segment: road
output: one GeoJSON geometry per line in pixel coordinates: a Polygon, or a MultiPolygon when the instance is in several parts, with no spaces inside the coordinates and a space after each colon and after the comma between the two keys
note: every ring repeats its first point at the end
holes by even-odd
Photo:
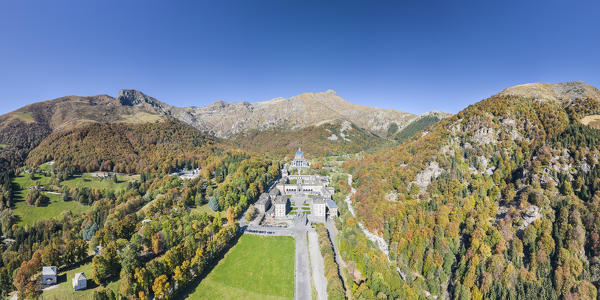
{"type": "Polygon", "coordinates": [[[309,249],[312,272],[314,285],[317,291],[317,299],[322,300],[327,300],[327,281],[324,274],[324,261],[320,250],[317,232],[313,230],[309,230],[308,233],[309,249]]]}
{"type": "Polygon", "coordinates": [[[309,265],[309,260],[306,230],[294,229],[295,247],[295,291],[294,295],[296,300],[312,300],[312,291],[310,282],[311,276],[309,265]]]}

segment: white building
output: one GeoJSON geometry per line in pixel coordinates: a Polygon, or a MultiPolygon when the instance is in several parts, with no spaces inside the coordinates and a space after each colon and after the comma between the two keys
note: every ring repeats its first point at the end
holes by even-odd
{"type": "Polygon", "coordinates": [[[47,285],[52,285],[57,283],[57,267],[55,266],[44,266],[42,269],[42,274],[41,278],[42,284],[47,285]]]}
{"type": "Polygon", "coordinates": [[[289,201],[287,197],[283,196],[277,196],[275,199],[274,203],[275,217],[285,217],[288,211],[289,205],[289,201]]]}
{"type": "Polygon", "coordinates": [[[259,199],[255,204],[256,209],[260,212],[258,213],[266,213],[269,209],[271,206],[271,197],[268,193],[264,193],[260,195],[259,199]]]}
{"type": "Polygon", "coordinates": [[[325,218],[326,214],[326,205],[325,200],[321,197],[314,197],[312,201],[311,210],[311,215],[318,218],[325,218]]]}
{"type": "Polygon", "coordinates": [[[298,169],[309,168],[310,166],[309,162],[304,158],[304,152],[299,148],[295,155],[295,157],[293,161],[291,163],[290,168],[294,168],[298,169]]]}
{"type": "Polygon", "coordinates": [[[72,280],[72,284],[74,291],[86,289],[85,288],[87,287],[87,280],[84,273],[82,272],[78,273],[77,272],[72,280]]]}

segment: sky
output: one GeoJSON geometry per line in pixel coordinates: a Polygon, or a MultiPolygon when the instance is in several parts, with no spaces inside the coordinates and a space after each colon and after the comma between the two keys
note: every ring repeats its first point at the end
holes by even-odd
{"type": "Polygon", "coordinates": [[[580,80],[600,88],[600,1],[352,1],[300,1],[284,0],[202,1],[110,0],[94,1],[0,0],[0,115],[30,103],[70,95],[116,95],[120,89],[136,89],[174,106],[203,106],[218,100],[252,102],[332,89],[345,99],[354,103],[415,113],[438,110],[454,113],[509,86],[532,82],[559,82],[580,80]]]}

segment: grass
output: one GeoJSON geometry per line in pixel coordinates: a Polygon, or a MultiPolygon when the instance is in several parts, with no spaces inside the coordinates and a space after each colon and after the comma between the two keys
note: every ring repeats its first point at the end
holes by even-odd
{"type": "Polygon", "coordinates": [[[61,185],[69,187],[76,187],[80,188],[82,187],[95,188],[101,190],[112,190],[116,193],[122,190],[126,189],[127,185],[129,181],[134,179],[134,176],[121,175],[117,175],[117,182],[115,183],[112,179],[108,178],[104,179],[92,176],[88,173],[80,175],[75,175],[71,178],[67,180],[61,182],[61,185]]]}
{"type": "Polygon", "coordinates": [[[19,113],[15,113],[14,116],[19,119],[25,122],[30,123],[35,121],[33,119],[30,112],[21,112],[19,113]]]}
{"type": "MultiPolygon", "coordinates": [[[[63,201],[61,195],[47,192],[43,192],[50,200],[48,204],[40,207],[30,206],[25,203],[26,197],[30,190],[30,186],[41,185],[47,188],[50,183],[51,178],[42,174],[51,172],[51,165],[47,163],[40,165],[37,169],[43,173],[36,173],[32,180],[28,173],[21,172],[17,177],[12,179],[15,189],[14,213],[19,217],[19,225],[30,225],[39,220],[58,217],[65,211],[70,211],[75,214],[82,213],[88,211],[92,207],[84,205],[75,201],[63,201]]],[[[128,182],[138,178],[134,175],[117,175],[117,183],[110,179],[103,179],[94,177],[87,173],[80,175],[75,175],[71,178],[60,183],[61,186],[74,187],[82,187],[95,188],[101,190],[112,190],[116,192],[126,189],[128,182]]]]}
{"type": "Polygon", "coordinates": [[[204,204],[204,205],[192,209],[191,212],[194,213],[206,212],[209,215],[213,216],[217,213],[211,209],[208,205],[209,204],[204,204]]]}
{"type": "Polygon", "coordinates": [[[61,196],[56,194],[44,193],[49,198],[49,202],[47,205],[38,207],[26,205],[25,199],[29,191],[29,187],[33,185],[37,182],[41,185],[46,185],[50,182],[50,177],[42,176],[37,174],[34,181],[29,176],[29,174],[22,173],[13,179],[13,184],[18,184],[20,188],[15,193],[14,211],[15,215],[19,216],[19,224],[22,225],[26,224],[30,225],[42,219],[46,219],[50,218],[59,217],[62,212],[66,211],[70,211],[74,213],[82,213],[92,208],[73,201],[63,201],[61,196]]]}
{"type": "Polygon", "coordinates": [[[293,299],[294,295],[294,241],[292,237],[283,236],[273,237],[268,237],[246,234],[241,237],[238,242],[225,256],[211,272],[196,288],[188,298],[189,299],[293,299]]]}
{"type": "MultiPolygon", "coordinates": [[[[93,291],[102,289],[102,287],[97,285],[90,279],[91,271],[91,262],[88,263],[64,272],[65,271],[59,273],[59,283],[57,287],[47,291],[43,291],[41,299],[77,299],[81,300],[92,299],[93,291]],[[87,279],[87,289],[78,291],[74,291],[72,287],[71,281],[74,276],[74,274],[79,272],[84,272],[87,279]]],[[[112,290],[117,294],[119,290],[119,281],[114,281],[109,283],[106,287],[112,290]]]]}
{"type": "Polygon", "coordinates": [[[82,213],[88,211],[92,207],[83,205],[75,201],[63,201],[60,195],[44,193],[49,197],[49,203],[45,206],[36,207],[27,205],[24,200],[17,200],[14,205],[14,212],[19,218],[19,225],[31,225],[38,221],[43,219],[56,218],[60,217],[61,213],[66,211],[70,211],[75,214],[82,213]]]}

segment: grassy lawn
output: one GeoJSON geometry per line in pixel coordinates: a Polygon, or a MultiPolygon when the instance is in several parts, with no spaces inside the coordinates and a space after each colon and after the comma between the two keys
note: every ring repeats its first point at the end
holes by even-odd
{"type": "MultiPolygon", "coordinates": [[[[90,279],[91,271],[91,262],[67,271],[59,273],[59,283],[57,287],[49,290],[43,291],[41,299],[79,299],[83,300],[92,299],[93,292],[102,288],[103,287],[98,286],[90,279]],[[87,284],[88,288],[80,291],[74,291],[71,282],[75,273],[84,272],[88,280],[87,284]]],[[[108,283],[107,288],[111,289],[117,294],[119,290],[119,280],[108,283]]]]}
{"type": "Polygon", "coordinates": [[[241,237],[238,242],[225,256],[211,272],[195,289],[187,299],[293,299],[294,295],[294,241],[292,237],[283,236],[279,237],[268,237],[246,234],[241,237]]]}
{"type": "Polygon", "coordinates": [[[209,215],[213,216],[216,214],[208,205],[208,204],[201,205],[203,206],[193,208],[191,211],[194,213],[206,212],[209,215]]]}
{"type": "Polygon", "coordinates": [[[61,185],[69,187],[84,187],[93,188],[101,190],[112,190],[117,192],[126,188],[129,181],[133,179],[133,176],[121,175],[117,175],[117,180],[116,184],[112,179],[105,179],[94,177],[87,173],[80,175],[75,175],[71,178],[67,180],[61,182],[61,185]]]}
{"type": "Polygon", "coordinates": [[[13,183],[18,184],[20,188],[15,194],[14,213],[20,218],[19,223],[21,225],[28,224],[30,225],[39,220],[57,217],[64,211],[70,211],[74,213],[82,213],[92,208],[73,201],[63,201],[60,195],[48,193],[44,192],[44,193],[49,199],[48,205],[38,207],[26,205],[25,199],[29,191],[29,186],[34,185],[37,180],[41,185],[45,185],[49,183],[50,178],[37,174],[34,180],[30,179],[29,174],[22,173],[13,179],[13,183]]]}
{"type": "Polygon", "coordinates": [[[19,224],[22,225],[26,224],[30,225],[40,220],[59,217],[62,212],[66,211],[70,211],[75,214],[85,212],[92,208],[89,206],[83,205],[75,201],[63,201],[60,195],[44,193],[49,197],[50,200],[47,206],[36,207],[27,205],[24,200],[17,200],[14,205],[14,214],[20,217],[19,224]]]}

